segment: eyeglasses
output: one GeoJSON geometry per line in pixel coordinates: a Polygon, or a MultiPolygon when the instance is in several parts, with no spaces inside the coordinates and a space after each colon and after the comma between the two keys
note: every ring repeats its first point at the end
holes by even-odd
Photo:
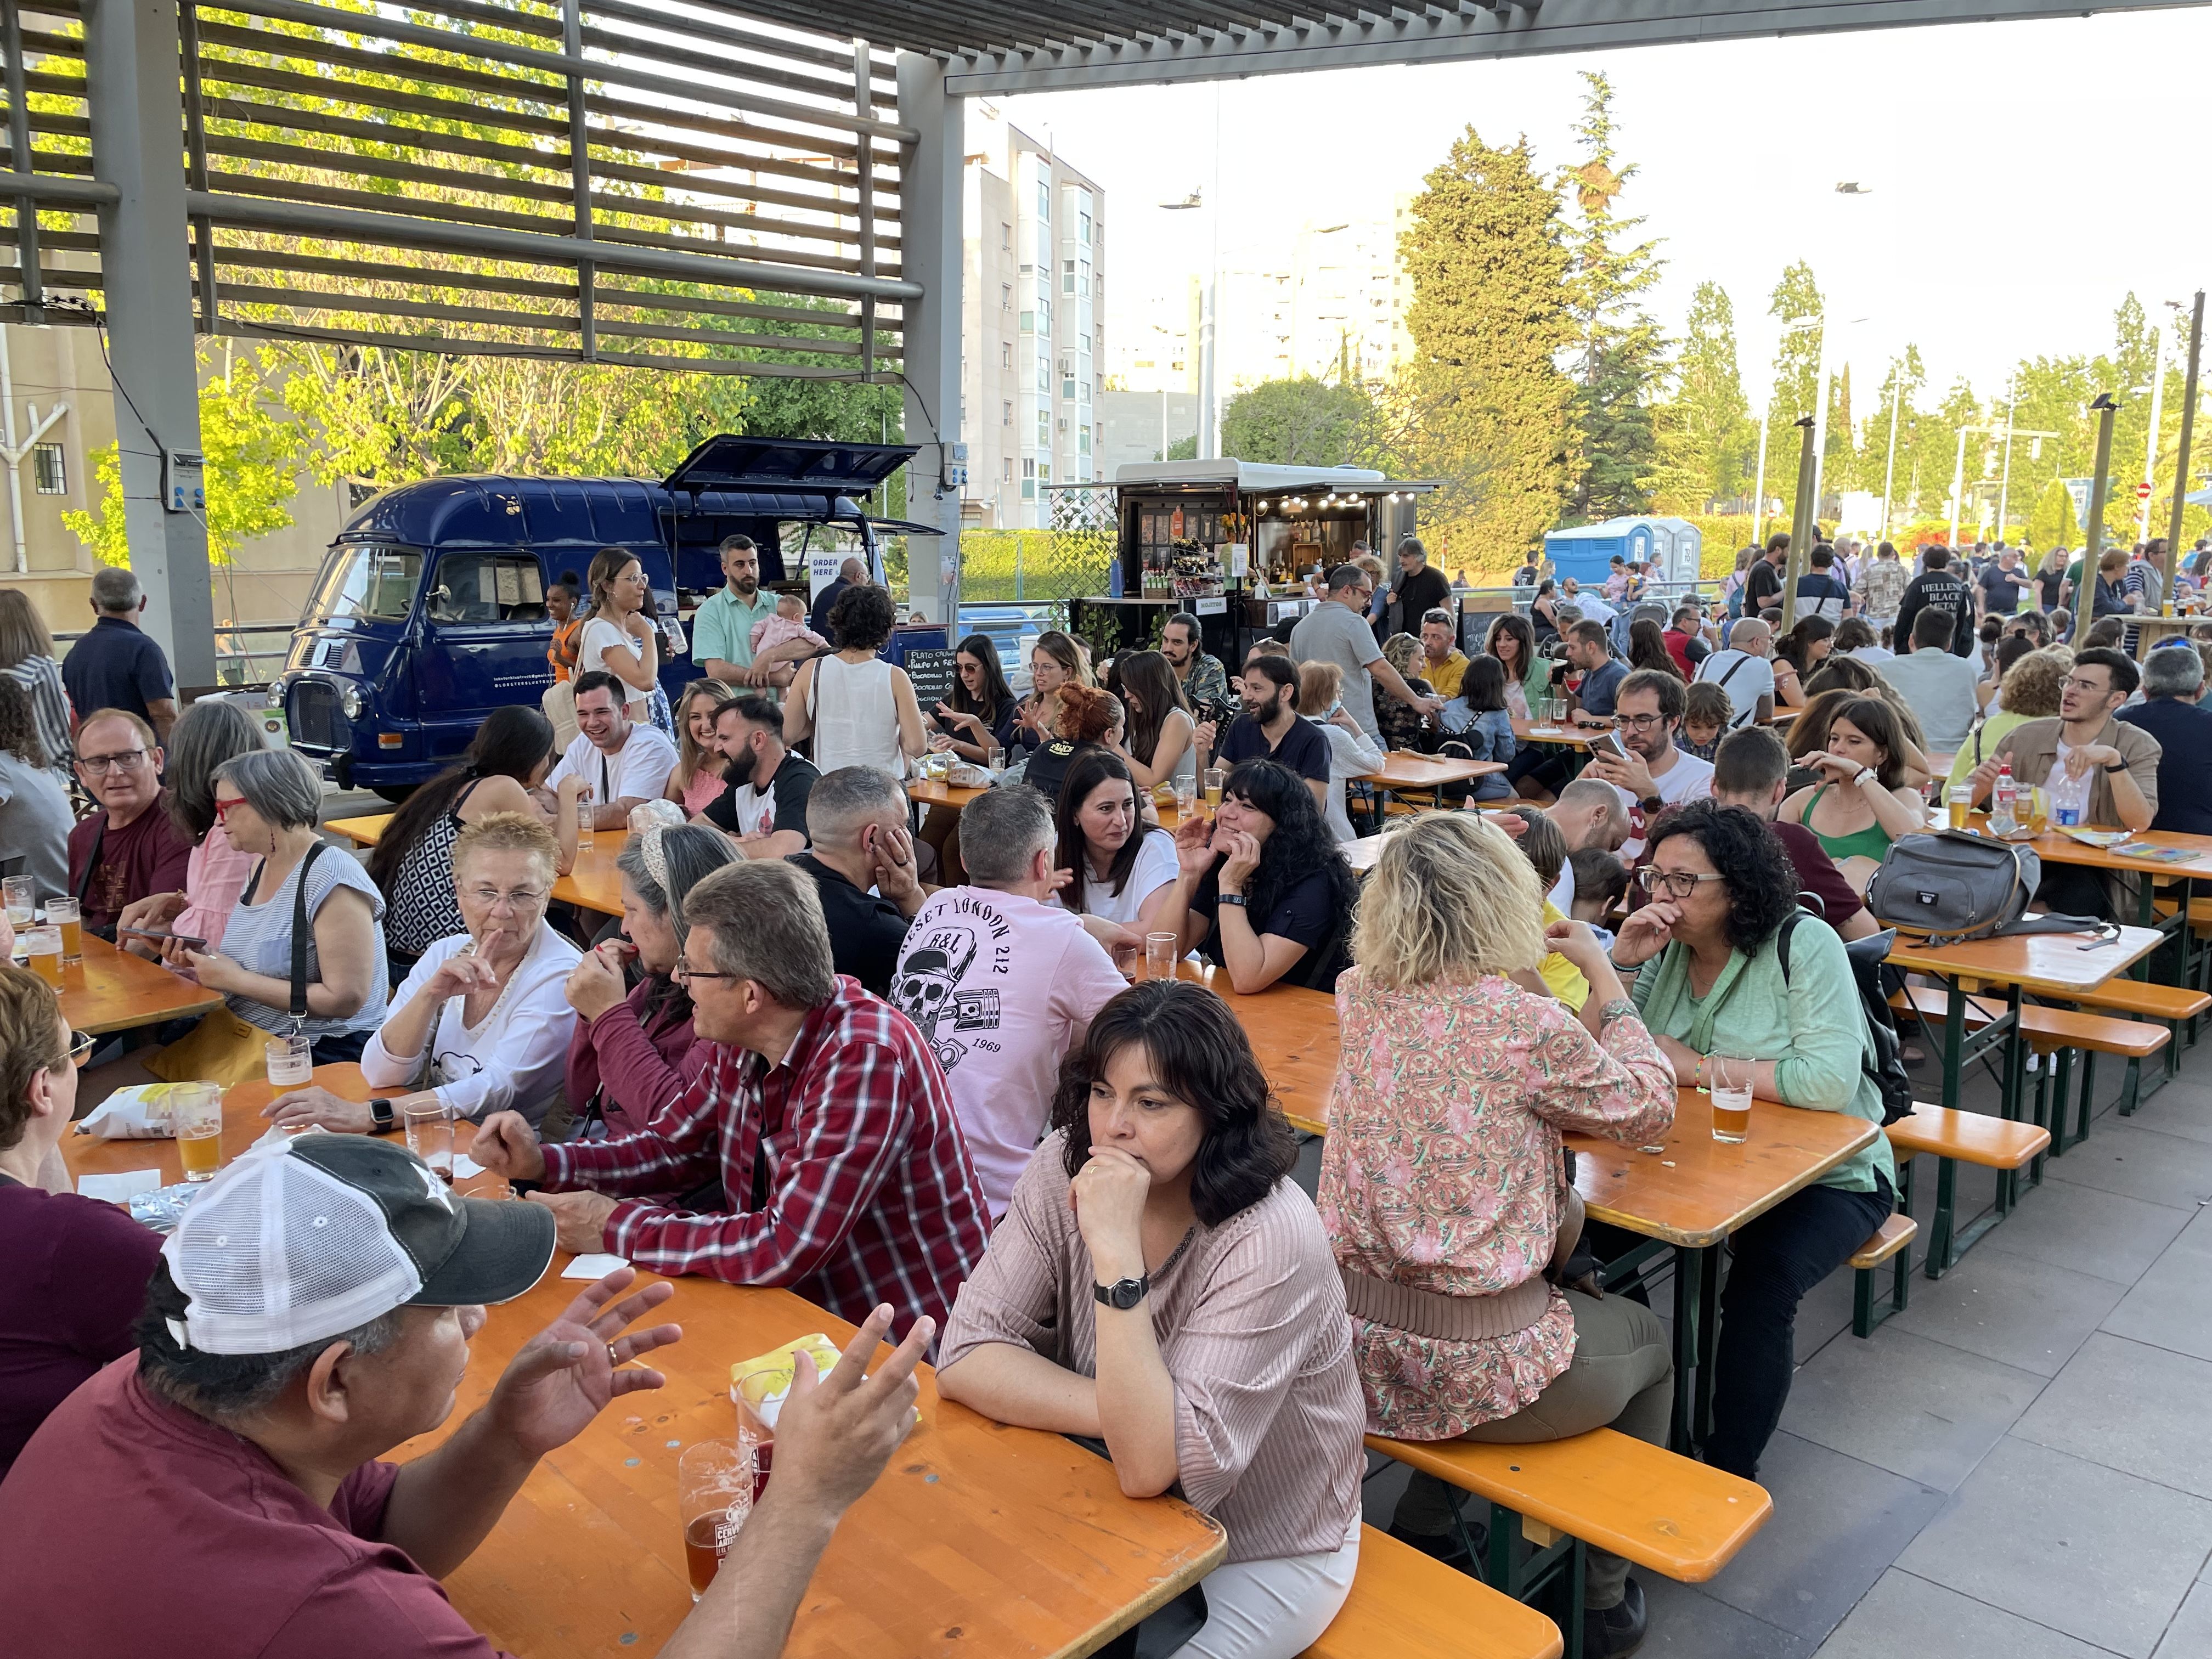
{"type": "Polygon", "coordinates": [[[245,799],[241,796],[225,799],[216,799],[213,804],[214,813],[218,823],[227,822],[227,814],[230,810],[247,805],[245,799]]]}
{"type": "Polygon", "coordinates": [[[2097,696],[2108,695],[2112,688],[2108,684],[2087,680],[2077,675],[2067,677],[2062,683],[2062,689],[2072,689],[2087,695],[2097,696]]]}
{"type": "Polygon", "coordinates": [[[69,1034],[68,1060],[73,1066],[82,1068],[86,1063],[96,1041],[93,1035],[72,1029],[69,1034]]]}
{"type": "Polygon", "coordinates": [[[1636,872],[1637,884],[1648,894],[1661,895],[1678,902],[1691,898],[1700,884],[1724,880],[1721,873],[1698,874],[1687,872],[1662,871],[1654,866],[1645,866],[1636,872]]]}
{"type": "Polygon", "coordinates": [[[1665,725],[1667,718],[1663,714],[1617,715],[1617,724],[1622,727],[1640,732],[1656,728],[1665,725]]]}
{"type": "Polygon", "coordinates": [[[495,908],[503,905],[513,910],[519,911],[543,907],[550,896],[548,891],[534,890],[520,890],[510,892],[478,885],[467,890],[465,896],[480,908],[495,908]]]}
{"type": "Polygon", "coordinates": [[[672,971],[671,977],[677,984],[688,985],[696,980],[738,980],[745,976],[725,972],[694,969],[688,963],[679,960],[672,971]]]}
{"type": "Polygon", "coordinates": [[[88,775],[100,775],[112,770],[133,771],[146,760],[149,751],[143,748],[113,754],[81,757],[76,764],[88,775]]]}

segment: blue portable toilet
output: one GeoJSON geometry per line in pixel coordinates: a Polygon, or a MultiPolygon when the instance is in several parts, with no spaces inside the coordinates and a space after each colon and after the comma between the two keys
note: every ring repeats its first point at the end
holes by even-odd
{"type": "Polygon", "coordinates": [[[1572,577],[1582,582],[1603,581],[1609,573],[1611,559],[1616,556],[1631,563],[1648,563],[1660,580],[1669,583],[1695,582],[1701,555],[1702,536],[1697,527],[1677,517],[1624,517],[1546,533],[1545,550],[1559,579],[1572,577]]]}

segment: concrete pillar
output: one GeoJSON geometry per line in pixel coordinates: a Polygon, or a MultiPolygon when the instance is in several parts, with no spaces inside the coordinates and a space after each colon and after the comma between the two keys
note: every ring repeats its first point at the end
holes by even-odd
{"type": "Polygon", "coordinates": [[[901,53],[897,60],[898,120],[918,131],[917,140],[902,151],[900,193],[902,276],[923,287],[922,296],[902,302],[906,441],[923,445],[908,468],[908,517],[944,528],[943,538],[908,538],[912,605],[933,621],[949,621],[957,601],[961,488],[945,481],[955,476],[949,447],[960,442],[963,243],[963,99],[945,94],[942,64],[925,54],[901,53]]]}
{"type": "Polygon", "coordinates": [[[182,142],[184,127],[179,70],[179,14],[174,0],[93,0],[85,15],[86,62],[94,178],[118,188],[118,201],[100,208],[101,265],[131,562],[149,597],[142,623],[168,653],[182,699],[188,699],[217,684],[206,532],[201,514],[164,510],[162,452],[200,453],[197,378],[182,142]]]}

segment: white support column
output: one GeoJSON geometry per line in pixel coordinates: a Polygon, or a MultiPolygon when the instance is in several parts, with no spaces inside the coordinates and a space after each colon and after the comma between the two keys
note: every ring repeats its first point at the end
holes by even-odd
{"type": "Polygon", "coordinates": [[[922,287],[921,296],[902,301],[906,441],[923,446],[908,467],[908,518],[943,526],[943,538],[908,538],[911,605],[933,621],[951,621],[957,601],[961,496],[949,447],[959,441],[963,296],[963,174],[964,99],[946,95],[940,61],[924,54],[902,52],[897,60],[898,120],[919,135],[902,153],[900,197],[902,276],[922,287]]]}
{"type": "Polygon", "coordinates": [[[217,684],[207,542],[200,514],[166,512],[161,497],[163,449],[199,453],[200,443],[179,67],[179,20],[176,0],[94,0],[86,10],[85,51],[94,179],[117,187],[120,199],[100,209],[102,273],[131,563],[149,598],[143,624],[167,652],[181,696],[187,699],[217,684]]]}

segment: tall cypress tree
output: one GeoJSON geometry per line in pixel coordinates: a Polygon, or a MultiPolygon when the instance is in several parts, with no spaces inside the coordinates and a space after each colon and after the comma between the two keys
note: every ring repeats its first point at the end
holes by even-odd
{"type": "Polygon", "coordinates": [[[1566,243],[1572,262],[1568,300],[1574,329],[1575,416],[1583,440],[1571,463],[1569,521],[1585,522],[1648,511],[1659,457],[1652,407],[1663,371],[1665,342],[1640,297],[1658,281],[1657,240],[1634,240],[1645,219],[1617,214],[1615,205],[1638,168],[1620,162],[1614,149],[1611,82],[1603,74],[1584,71],[1585,107],[1575,130],[1584,151],[1580,163],[1565,171],[1560,182],[1572,194],[1577,212],[1566,226],[1566,243]]]}
{"type": "Polygon", "coordinates": [[[1558,521],[1570,457],[1580,442],[1572,410],[1574,387],[1558,363],[1574,337],[1566,306],[1568,258],[1557,191],[1536,170],[1525,138],[1507,149],[1492,148],[1469,125],[1413,204],[1411,224],[1401,238],[1400,258],[1414,289],[1406,322],[1414,349],[1399,389],[1411,465],[1444,485],[1427,511],[1446,534],[1451,563],[1492,571],[1509,569],[1540,544],[1541,533],[1558,521]]]}
{"type": "Polygon", "coordinates": [[[1787,266],[1770,296],[1769,314],[1779,320],[1784,331],[1777,346],[1767,416],[1768,457],[1765,477],[1765,495],[1783,500],[1785,521],[1796,508],[1796,484],[1801,439],[1794,422],[1814,411],[1818,398],[1818,366],[1824,301],[1809,264],[1801,259],[1787,266]]]}
{"type": "Polygon", "coordinates": [[[1669,394],[1654,409],[1664,486],[1656,491],[1664,509],[1704,514],[1713,501],[1748,494],[1757,434],[1741,384],[1730,297],[1718,283],[1705,280],[1694,289],[1681,340],[1673,359],[1669,394]]]}

